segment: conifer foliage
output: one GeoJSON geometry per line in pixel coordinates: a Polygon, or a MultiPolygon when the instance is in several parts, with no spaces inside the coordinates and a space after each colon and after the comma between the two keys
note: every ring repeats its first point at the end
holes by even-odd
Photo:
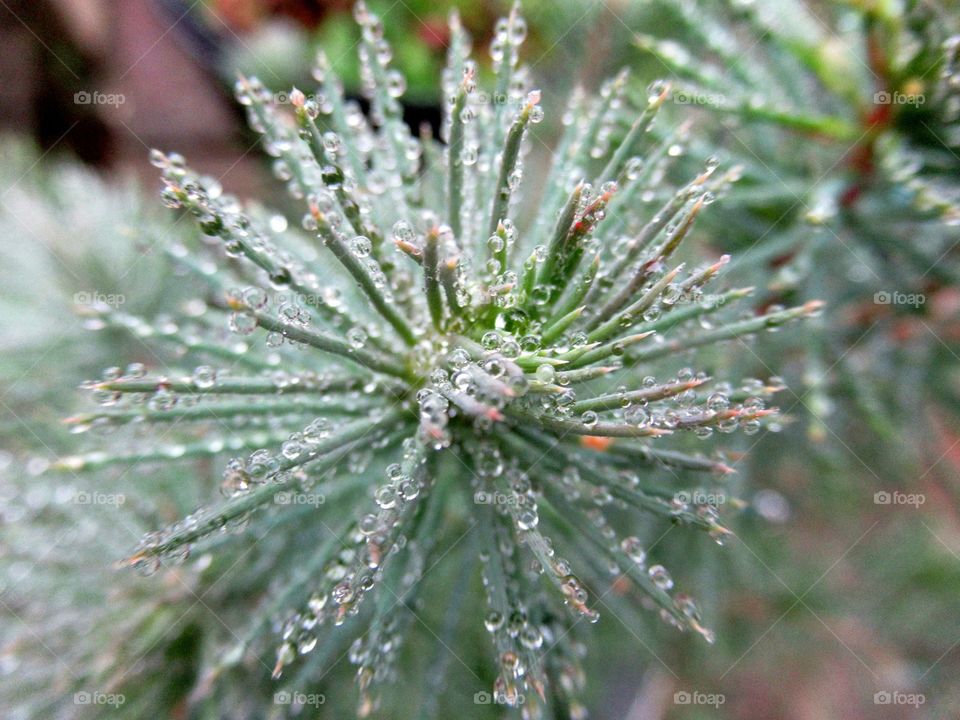
{"type": "MultiPolygon", "coordinates": [[[[111,369],[87,387],[101,407],[70,419],[79,430],[109,428],[107,448],[60,459],[55,467],[73,473],[180,463],[183,483],[204,482],[200,468],[221,468],[221,495],[181,520],[147,535],[124,564],[150,573],[238,540],[232,533],[288,535],[288,556],[260,588],[265,597],[234,650],[213,663],[220,669],[237,663],[276,626],[275,679],[309,663],[305,656],[331,657],[346,632],[360,690],[359,715],[383,709],[382,686],[404,675],[401,659],[424,599],[419,593],[435,568],[463,566],[466,575],[449,592],[452,609],[479,607],[475,621],[488,631],[494,678],[492,699],[536,718],[560,708],[579,716],[580,649],[570,630],[602,614],[593,592],[618,578],[669,624],[711,638],[691,597],[675,588],[669,570],[652,558],[631,527],[664,519],[721,540],[728,534],[714,506],[697,498],[732,470],[715,441],[729,432],[755,433],[777,416],[769,401],[780,381],[718,378],[686,365],[701,358],[712,367],[715,347],[815,313],[817,301],[755,315],[731,313],[750,288],[714,288],[728,257],[698,264],[680,243],[737,176],[711,159],[680,188],[664,181],[679,140],[668,128],[650,132],[672,88],[659,81],[635,98],[623,71],[594,95],[575,93],[564,117],[564,131],[547,174],[526,167],[543,108],[518,55],[527,29],[518,8],[497,24],[490,50],[495,72],[490,92],[481,91],[468,37],[453,15],[448,64],[442,83],[445,113],[440,140],[411,133],[401,117],[404,77],[392,64],[381,21],[360,2],[355,9],[368,115],[349,99],[321,53],[314,71],[317,91],[274,94],[255,78],[239,78],[235,91],[288,193],[303,208],[297,224],[226,194],[216,182],[192,172],[178,154],[153,151],[167,206],[197,221],[203,241],[172,242],[166,249],[174,268],[206,289],[178,318],[144,319],[104,306],[92,307],[98,327],[121,328],[172,352],[174,367],[111,369]],[[463,593],[479,574],[483,590],[473,601],[463,593]]],[[[316,667],[297,681],[319,684],[324,673],[316,667]]],[[[440,641],[458,651],[454,634],[440,641]]]]}

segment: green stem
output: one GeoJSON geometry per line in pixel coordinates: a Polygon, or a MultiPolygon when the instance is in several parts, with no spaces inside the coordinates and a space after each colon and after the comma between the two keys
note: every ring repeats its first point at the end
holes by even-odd
{"type": "Polygon", "coordinates": [[[443,305],[439,277],[439,238],[436,228],[432,228],[426,233],[423,254],[423,265],[425,288],[428,306],[433,324],[437,330],[443,330],[443,305]]]}

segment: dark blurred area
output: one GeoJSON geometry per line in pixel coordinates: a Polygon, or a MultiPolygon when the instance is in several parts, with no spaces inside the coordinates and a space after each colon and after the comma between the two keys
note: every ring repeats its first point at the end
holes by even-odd
{"type": "Polygon", "coordinates": [[[3,85],[4,102],[0,104],[0,122],[5,130],[32,135],[43,152],[70,152],[90,164],[106,169],[148,172],[147,152],[150,147],[173,148],[188,154],[206,171],[224,176],[224,182],[240,190],[249,184],[250,158],[236,159],[240,135],[238,117],[216,69],[221,48],[219,36],[199,22],[195,12],[181,2],[136,0],[108,4],[94,0],[41,0],[12,2],[0,14],[0,81],[3,85]],[[169,16],[180,12],[180,21],[171,26],[169,16]]]}
{"type": "MultiPolygon", "coordinates": [[[[32,137],[42,153],[71,154],[94,167],[123,174],[131,171],[152,186],[155,174],[146,159],[150,148],[181,152],[199,169],[219,178],[227,189],[245,195],[265,192],[255,142],[231,93],[236,72],[258,75],[267,86],[286,93],[292,86],[311,87],[309,71],[315,49],[323,46],[351,96],[359,100],[359,75],[356,59],[356,39],[349,0],[125,0],[113,4],[97,0],[9,0],[0,7],[0,79],[3,97],[0,107],[0,130],[32,137]]],[[[386,28],[398,64],[406,74],[405,118],[416,131],[426,122],[437,132],[440,120],[437,81],[446,58],[448,13],[456,7],[477,48],[487,46],[495,20],[510,4],[496,0],[472,3],[426,0],[393,3],[370,0],[369,5],[387,19],[386,28]]],[[[570,67],[588,88],[597,83],[631,39],[628,26],[614,21],[606,4],[529,2],[524,5],[534,31],[527,43],[533,67],[545,90],[554,87],[561,102],[571,85],[570,67]],[[569,33],[575,25],[583,32],[569,33]]],[[[620,14],[635,10],[626,0],[609,4],[620,14]]]]}
{"type": "MultiPolygon", "coordinates": [[[[251,58],[268,67],[264,81],[279,90],[288,90],[290,80],[306,80],[312,34],[325,20],[350,23],[350,3],[345,0],[326,2],[298,2],[294,0],[212,0],[204,2],[173,0],[129,0],[108,4],[97,0],[12,0],[0,9],[0,79],[4,101],[0,102],[0,130],[30,136],[44,153],[69,153],[97,168],[120,173],[132,171],[144,180],[155,176],[146,159],[149,148],[181,151],[197,167],[217,177],[231,190],[243,194],[262,188],[255,149],[256,139],[248,134],[230,89],[235,65],[251,58]],[[249,38],[272,24],[280,29],[280,50],[306,55],[300,77],[273,71],[249,38]]],[[[416,32],[411,42],[425,43],[437,67],[443,62],[447,38],[446,3],[423,15],[417,9],[398,9],[393,13],[416,32]]],[[[415,129],[425,122],[437,130],[440,115],[437,103],[428,98],[408,104],[407,120],[415,129]]],[[[484,27],[495,17],[500,5],[491,2],[489,7],[465,12],[484,27]]]]}

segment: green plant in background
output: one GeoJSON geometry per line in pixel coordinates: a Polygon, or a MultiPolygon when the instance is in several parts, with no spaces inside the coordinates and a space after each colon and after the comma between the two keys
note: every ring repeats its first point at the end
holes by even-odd
{"type": "MultiPolygon", "coordinates": [[[[823,659],[832,649],[853,668],[831,680],[846,689],[834,712],[872,707],[872,694],[897,688],[927,694],[922,714],[937,718],[957,703],[952,628],[915,620],[921,615],[941,618],[941,592],[959,582],[949,516],[956,494],[947,477],[958,386],[957,344],[958,132],[957,16],[955,10],[929,2],[804,3],[656,2],[658,36],[640,34],[637,41],[659,77],[667,73],[674,83],[673,103],[685,113],[700,107],[699,136],[690,143],[690,165],[718,149],[742,168],[742,176],[716,211],[703,218],[714,247],[736,254],[727,276],[757,286],[756,302],[762,309],[808,295],[823,298],[832,312],[813,323],[802,344],[789,336],[767,336],[753,351],[760,368],[774,356],[790,390],[781,398],[787,413],[803,417],[805,433],[791,431],[754,447],[742,468],[754,488],[764,488],[735,529],[748,551],[704,558],[698,565],[701,582],[725,596],[703,600],[720,608],[714,624],[724,642],[710,656],[681,647],[667,662],[685,669],[684,681],[703,688],[721,687],[733,698],[754,673],[782,664],[784,642],[798,656],[823,659]],[[918,492],[926,504],[898,506],[889,499],[896,490],[901,498],[918,492]],[[890,588],[910,586],[915,594],[909,612],[890,588]],[[872,643],[860,642],[850,626],[870,635],[872,643]],[[748,617],[764,619],[750,630],[748,617]],[[789,543],[769,542],[782,533],[789,543]]],[[[777,700],[789,707],[798,686],[784,685],[777,700]]],[[[688,558],[696,549],[677,544],[670,550],[688,558]]]]}
{"type": "Polygon", "coordinates": [[[164,245],[175,269],[204,288],[205,297],[184,302],[179,317],[145,320],[107,305],[95,306],[97,326],[126,330],[163,353],[87,385],[101,407],[70,419],[76,430],[109,434],[112,449],[64,456],[52,466],[61,473],[97,472],[101,488],[122,489],[126,478],[152,466],[173,507],[195,494],[208,497],[200,509],[144,538],[126,563],[150,574],[163,566],[175,599],[156,598],[128,622],[149,640],[114,654],[130,667],[98,666],[65,682],[78,691],[132,693],[127,712],[158,705],[205,715],[265,716],[327,700],[333,713],[351,702],[323,679],[346,651],[361,689],[360,714],[433,715],[446,704],[469,716],[491,702],[521,707],[525,716],[580,715],[582,621],[599,618],[598,606],[637,616],[638,605],[655,610],[666,623],[712,638],[689,594],[677,592],[657,548],[659,536],[676,524],[703,530],[719,542],[728,534],[708,497],[731,469],[715,440],[738,429],[751,436],[776,412],[766,405],[779,380],[726,382],[684,367],[691,352],[706,367],[724,366],[722,343],[773,329],[818,310],[818,302],[743,317],[728,312],[750,289],[705,292],[729,258],[689,268],[678,257],[695,220],[732,180],[712,159],[679,189],[664,182],[678,139],[649,132],[671,88],[658,82],[633,99],[623,72],[594,96],[574,95],[552,169],[542,182],[530,183],[523,156],[543,112],[517,57],[527,26],[517,10],[497,25],[491,47],[497,84],[489,94],[478,90],[465,34],[454,16],[445,82],[444,142],[412,136],[400,117],[404,77],[392,67],[380,20],[361,3],[356,9],[364,90],[372,106],[368,121],[320,57],[315,96],[293,90],[285,110],[256,79],[240,79],[236,91],[288,191],[305,205],[301,232],[259,207],[244,208],[212,179],[197,177],[177,154],[151,154],[163,176],[165,204],[195,218],[204,236],[164,245]],[[400,671],[427,676],[426,699],[414,706],[396,701],[400,671]],[[468,656],[483,675],[444,683],[459,658],[468,656]],[[260,656],[271,628],[281,634],[274,663],[260,656]],[[494,664],[477,650],[486,633],[494,664]],[[164,631],[176,614],[174,640],[164,631]],[[167,613],[185,600],[185,613],[167,613]]]}
{"type": "MultiPolygon", "coordinates": [[[[608,9],[605,4],[531,0],[523,5],[530,27],[526,52],[548,101],[556,90],[562,99],[570,85],[570,67],[577,66],[578,81],[590,84],[605,76],[607,65],[631,51],[632,27],[636,27],[644,8],[641,3],[624,3],[608,9]]],[[[309,82],[309,63],[317,48],[322,48],[350,97],[360,95],[360,68],[355,50],[356,36],[348,8],[330,9],[317,24],[306,26],[266,13],[261,23],[241,35],[225,34],[225,52],[219,66],[222,76],[232,82],[238,72],[259,77],[268,87],[280,91],[309,82]]],[[[498,14],[509,9],[510,2],[482,3],[459,3],[450,1],[412,0],[401,4],[379,0],[368,5],[385,20],[385,37],[390,44],[395,65],[403,67],[406,81],[405,104],[427,111],[440,106],[442,98],[436,79],[444,68],[444,49],[450,40],[445,16],[456,9],[466,30],[475,34],[478,43],[489,40],[489,31],[498,14]]],[[[492,72],[489,57],[478,58],[478,80],[486,80],[492,72]]],[[[205,10],[219,19],[210,26],[219,31],[228,20],[215,4],[205,10]]]]}
{"type": "Polygon", "coordinates": [[[960,216],[957,154],[960,149],[960,38],[956,14],[931,2],[832,3],[819,8],[793,0],[775,3],[705,2],[656,3],[668,16],[666,39],[640,34],[638,42],[678,79],[674,102],[701,106],[718,120],[718,139],[745,170],[721,213],[717,246],[742,252],[730,271],[765,287],[760,302],[779,303],[811,293],[824,298],[838,312],[807,349],[804,374],[812,437],[823,440],[831,434],[832,419],[840,415],[848,428],[865,427],[885,438],[895,450],[888,458],[909,474],[902,461],[929,440],[930,406],[915,399],[928,396],[941,411],[957,412],[955,289],[959,278],[956,246],[960,216]],[[897,383],[883,382],[895,374],[897,383]]]}
{"type": "MultiPolygon", "coordinates": [[[[329,12],[315,27],[307,27],[268,15],[239,40],[234,36],[226,36],[227,51],[221,64],[222,75],[232,82],[238,71],[248,76],[255,75],[276,91],[309,82],[309,66],[316,48],[322,48],[349,95],[360,94],[360,65],[357,58],[355,25],[349,11],[349,5],[329,12]]],[[[370,3],[371,10],[385,17],[385,37],[391,44],[394,64],[403,68],[406,82],[405,103],[432,106],[439,105],[440,97],[436,79],[444,68],[444,49],[449,41],[445,17],[458,4],[451,2],[430,2],[419,0],[402,5],[379,2],[370,3]]],[[[496,17],[496,10],[479,4],[458,9],[466,27],[487,29],[496,17]]],[[[217,7],[206,8],[207,13],[217,13],[217,7]]]]}
{"type": "MultiPolygon", "coordinates": [[[[15,389],[36,394],[48,390],[27,381],[31,365],[57,362],[72,344],[80,377],[101,366],[106,356],[95,354],[100,348],[94,343],[76,347],[76,339],[90,337],[80,331],[70,310],[76,305],[110,302],[137,312],[153,306],[159,296],[170,291],[163,277],[145,269],[142,255],[173,225],[150,205],[145,206],[133,184],[110,185],[93,171],[59,160],[45,163],[31,143],[7,135],[0,138],[2,204],[0,208],[0,240],[4,258],[0,310],[5,318],[0,374],[11,384],[20,379],[15,389]],[[128,290],[136,285],[143,293],[133,297],[128,290]],[[96,241],[104,251],[101,255],[91,249],[96,241]],[[63,233],[63,227],[71,228],[68,236],[63,233]]],[[[32,402],[45,406],[51,398],[33,394],[32,402]]],[[[57,416],[56,407],[47,418],[39,420],[38,428],[57,416]]],[[[29,401],[17,408],[29,414],[29,401]]],[[[59,402],[60,411],[68,409],[70,402],[59,402]]]]}
{"type": "MultiPolygon", "coordinates": [[[[177,592],[158,583],[119,587],[108,558],[169,515],[175,517],[201,501],[200,487],[176,488],[161,471],[148,480],[127,476],[112,486],[105,481],[92,488],[87,478],[42,475],[50,454],[80,451],[82,438],[58,421],[76,405],[71,398],[78,383],[117,357],[153,357],[136,337],[108,330],[90,336],[72,310],[106,306],[125,313],[152,312],[163,301],[175,303],[181,283],[172,273],[164,273],[145,255],[175,227],[151,202],[145,208],[133,183],[109,184],[92,170],[38,153],[28,142],[5,136],[0,144],[0,244],[4,260],[0,269],[0,302],[5,320],[0,367],[0,431],[4,440],[0,458],[0,519],[4,541],[0,545],[0,701],[7,716],[72,717],[84,709],[73,704],[73,690],[109,686],[103,675],[129,666],[131,678],[141,679],[144,668],[131,668],[151,645],[158,655],[184,641],[181,633],[169,632],[180,614],[172,604],[177,592]]],[[[184,678],[175,653],[170,653],[165,680],[175,688],[184,678]]],[[[146,705],[136,705],[133,693],[128,712],[142,715],[159,706],[157,692],[146,705]]],[[[186,223],[175,231],[179,236],[192,231],[186,223]]]]}

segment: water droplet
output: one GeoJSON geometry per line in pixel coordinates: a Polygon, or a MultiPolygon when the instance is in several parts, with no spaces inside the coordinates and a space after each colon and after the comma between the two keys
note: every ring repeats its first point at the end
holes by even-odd
{"type": "Polygon", "coordinates": [[[719,392],[715,392],[710,395],[707,400],[707,406],[709,410],[716,412],[727,410],[730,404],[729,398],[726,394],[719,392]]]}
{"type": "Polygon", "coordinates": [[[303,442],[303,437],[300,433],[295,433],[282,444],[281,452],[286,459],[293,460],[297,459],[302,453],[304,449],[303,442]]]}
{"type": "Polygon", "coordinates": [[[332,593],[333,600],[339,605],[345,604],[351,601],[354,595],[352,588],[348,582],[342,582],[335,587],[332,593]]]}
{"type": "Polygon", "coordinates": [[[512,22],[509,27],[509,36],[510,42],[516,45],[523,43],[527,34],[527,24],[524,18],[519,15],[517,15],[512,18],[512,22]]]}
{"type": "Polygon", "coordinates": [[[265,449],[260,449],[253,452],[248,458],[246,470],[251,476],[262,478],[277,472],[280,468],[280,460],[265,449]]]}
{"type": "Polygon", "coordinates": [[[539,521],[539,517],[535,508],[526,507],[519,510],[517,514],[517,525],[520,529],[525,531],[534,529],[537,525],[539,521]]]}
{"type": "Polygon", "coordinates": [[[208,389],[215,386],[217,378],[217,371],[211,366],[204,365],[196,367],[192,375],[193,382],[196,387],[202,389],[208,389]]]}
{"type": "Polygon", "coordinates": [[[650,83],[647,87],[648,102],[652,103],[657,101],[666,89],[667,89],[668,85],[666,81],[662,79],[657,79],[650,83]]]}
{"type": "Polygon", "coordinates": [[[379,518],[373,514],[367,514],[361,518],[358,526],[361,533],[367,536],[377,533],[381,528],[379,518]]]}
{"type": "Polygon", "coordinates": [[[501,345],[501,338],[500,334],[494,331],[488,331],[481,337],[481,343],[486,350],[495,350],[501,345]]]}
{"type": "Polygon", "coordinates": [[[383,486],[378,488],[375,494],[375,500],[378,506],[383,509],[388,509],[392,508],[396,505],[397,497],[396,490],[390,486],[383,486]]]}
{"type": "Polygon", "coordinates": [[[499,611],[490,611],[485,618],[484,623],[488,632],[493,633],[500,629],[504,624],[504,616],[499,611]]]}
{"type": "Polygon", "coordinates": [[[302,434],[303,439],[308,443],[312,444],[316,444],[329,437],[331,430],[331,424],[328,419],[321,417],[312,421],[304,430],[302,434]]]}
{"type": "Polygon", "coordinates": [[[523,646],[529,649],[534,650],[540,648],[543,643],[543,635],[537,628],[529,626],[520,631],[520,641],[523,646]]]}
{"type": "Polygon", "coordinates": [[[351,244],[352,251],[357,257],[364,258],[368,257],[372,250],[372,244],[369,238],[362,236],[357,236],[352,239],[351,244]]]}
{"type": "Polygon", "coordinates": [[[406,90],[406,81],[402,73],[397,70],[393,69],[388,72],[386,77],[387,85],[387,91],[390,96],[394,98],[398,98],[402,96],[406,90]]]}
{"type": "Polygon", "coordinates": [[[401,482],[398,487],[399,492],[402,498],[406,501],[411,501],[417,498],[420,492],[420,485],[415,481],[407,479],[401,482]]]}
{"type": "Polygon", "coordinates": [[[415,234],[413,229],[408,222],[401,220],[395,223],[392,229],[392,234],[395,240],[410,243],[415,239],[415,234]]]}
{"type": "Polygon", "coordinates": [[[639,565],[643,565],[646,559],[646,553],[639,539],[635,536],[630,536],[625,538],[621,542],[621,548],[626,555],[633,561],[639,565]]]}
{"type": "Polygon", "coordinates": [[[233,312],[229,319],[229,325],[231,330],[236,333],[242,335],[249,335],[254,332],[257,326],[257,320],[252,314],[240,312],[233,312]]]}
{"type": "Polygon", "coordinates": [[[556,373],[555,369],[551,364],[544,363],[539,366],[536,371],[536,377],[539,382],[546,383],[550,383],[554,380],[556,373]]]}
{"type": "Polygon", "coordinates": [[[353,327],[348,330],[346,334],[346,338],[349,344],[355,349],[360,349],[364,347],[368,338],[368,334],[363,328],[357,327],[353,327]]]}
{"type": "Polygon", "coordinates": [[[142,363],[130,363],[124,371],[124,377],[132,379],[137,379],[145,377],[147,373],[147,367],[142,363]]]}
{"type": "Polygon", "coordinates": [[[661,565],[654,565],[649,568],[648,573],[650,577],[658,588],[665,591],[671,589],[674,584],[669,572],[661,565]]]}
{"type": "Polygon", "coordinates": [[[335,155],[341,150],[341,142],[339,136],[335,133],[331,131],[323,133],[322,140],[323,149],[328,153],[335,155]]]}

